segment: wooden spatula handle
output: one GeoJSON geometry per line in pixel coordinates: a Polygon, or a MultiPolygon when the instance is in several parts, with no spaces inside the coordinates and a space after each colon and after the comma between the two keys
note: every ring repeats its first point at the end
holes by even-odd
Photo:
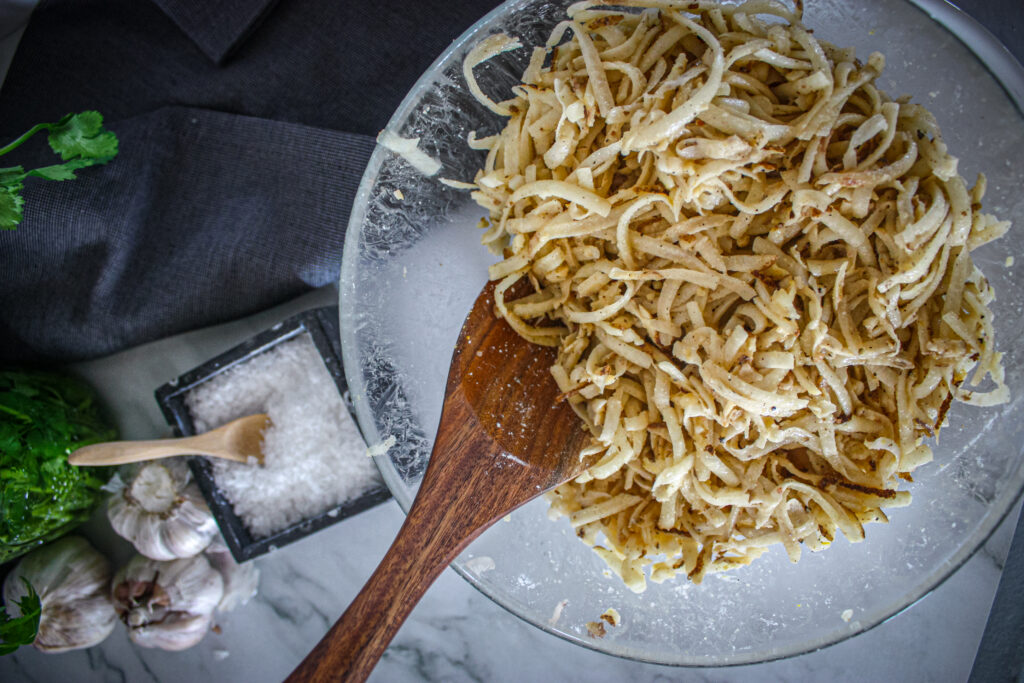
{"type": "Polygon", "coordinates": [[[416,499],[398,535],[378,568],[340,619],[288,678],[288,682],[364,681],[407,616],[441,571],[508,506],[501,496],[484,500],[474,497],[471,492],[477,490],[476,481],[491,474],[486,466],[463,468],[456,462],[437,456],[439,450],[454,448],[484,449],[489,438],[479,429],[461,394],[446,407],[459,417],[439,431],[432,456],[416,499]]]}
{"type": "Polygon", "coordinates": [[[471,539],[454,537],[441,528],[419,522],[429,511],[413,510],[391,548],[367,584],[338,621],[287,680],[291,682],[365,681],[406,618],[435,579],[471,539]]]}

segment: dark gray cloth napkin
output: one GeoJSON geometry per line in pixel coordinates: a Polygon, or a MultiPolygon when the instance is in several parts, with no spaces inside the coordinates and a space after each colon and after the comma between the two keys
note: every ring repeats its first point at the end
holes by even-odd
{"type": "Polygon", "coordinates": [[[220,63],[236,48],[237,48],[270,12],[277,0],[176,0],[153,0],[212,61],[220,63]]]}
{"type": "Polygon", "coordinates": [[[190,328],[250,314],[336,279],[350,206],[375,141],[367,136],[194,108],[167,107],[116,123],[121,148],[115,163],[86,170],[77,181],[60,183],[27,182],[24,221],[17,231],[0,235],[4,274],[0,292],[0,315],[8,329],[0,331],[6,358],[27,359],[30,351],[48,357],[90,357],[190,328]]]}
{"type": "MultiPolygon", "coordinates": [[[[456,2],[429,0],[374,5],[330,0],[281,1],[262,21],[250,20],[269,0],[230,0],[246,21],[211,23],[218,2],[107,0],[51,0],[40,4],[29,25],[0,94],[0,140],[7,141],[37,122],[55,120],[67,112],[98,108],[121,139],[120,155],[107,166],[87,169],[68,183],[26,182],[26,217],[17,231],[0,233],[0,362],[63,361],[94,357],[171,334],[250,314],[337,279],[348,212],[375,136],[421,73],[462,31],[493,7],[495,0],[456,2]]],[[[53,162],[41,139],[9,161],[32,166],[53,162]]]]}
{"type": "Polygon", "coordinates": [[[375,3],[329,0],[281,0],[221,64],[215,64],[197,45],[207,39],[188,35],[150,0],[44,0],[32,17],[0,93],[0,140],[19,133],[37,122],[51,120],[71,110],[99,109],[111,124],[170,104],[182,105],[376,136],[417,79],[457,36],[496,5],[498,0],[423,0],[375,3]]]}

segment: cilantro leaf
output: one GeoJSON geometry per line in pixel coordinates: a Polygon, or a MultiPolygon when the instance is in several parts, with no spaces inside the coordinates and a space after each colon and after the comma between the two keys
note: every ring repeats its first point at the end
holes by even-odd
{"type": "Polygon", "coordinates": [[[10,617],[4,608],[0,606],[0,655],[4,655],[14,652],[19,646],[31,644],[35,639],[38,631],[41,614],[41,601],[34,588],[25,577],[20,577],[29,593],[17,603],[21,617],[10,617]]]}
{"type": "Polygon", "coordinates": [[[0,169],[0,230],[14,230],[22,220],[24,200],[21,196],[24,179],[30,176],[53,181],[75,180],[77,170],[94,165],[105,164],[118,153],[118,139],[114,133],[103,128],[103,116],[97,111],[85,111],[78,114],[67,114],[55,123],[38,124],[4,147],[0,148],[0,156],[11,152],[41,130],[49,130],[48,141],[51,148],[65,163],[37,168],[26,172],[21,166],[0,169]]]}
{"type": "Polygon", "coordinates": [[[20,185],[25,175],[24,167],[20,166],[12,166],[14,167],[0,168],[0,186],[9,186],[18,185],[20,190],[20,185]]]}
{"type": "Polygon", "coordinates": [[[76,179],[75,171],[90,166],[94,165],[95,161],[88,159],[73,159],[62,164],[53,165],[30,170],[26,175],[54,181],[60,181],[76,179]]]}
{"type": "Polygon", "coordinates": [[[0,229],[13,230],[22,221],[24,200],[17,192],[7,188],[0,188],[0,229]]]}
{"type": "Polygon", "coordinates": [[[117,154],[118,140],[112,132],[103,130],[103,117],[98,111],[87,111],[66,116],[51,127],[48,139],[51,148],[65,161],[77,158],[92,159],[104,164],[117,154]]]}
{"type": "Polygon", "coordinates": [[[24,201],[20,194],[23,184],[24,170],[19,166],[4,169],[0,169],[0,229],[14,229],[22,218],[24,201]]]}

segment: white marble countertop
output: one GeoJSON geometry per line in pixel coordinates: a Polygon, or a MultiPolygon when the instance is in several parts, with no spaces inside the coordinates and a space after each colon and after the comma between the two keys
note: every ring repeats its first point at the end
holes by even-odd
{"type": "MultiPolygon", "coordinates": [[[[580,648],[524,623],[489,600],[452,571],[447,569],[412,613],[370,679],[377,681],[479,681],[586,680],[590,683],[609,681],[783,681],[806,680],[865,681],[964,681],[968,676],[984,629],[1019,512],[1019,505],[977,555],[925,599],[872,630],[816,653],[765,664],[719,669],[682,669],[627,661],[580,648]]],[[[259,593],[253,602],[219,618],[220,633],[210,633],[200,645],[179,654],[135,647],[120,627],[98,648],[47,656],[27,647],[0,659],[0,681],[65,681],[187,682],[213,680],[253,683],[282,680],[334,622],[373,571],[402,523],[403,515],[395,501],[388,502],[257,560],[261,573],[259,593]]],[[[337,302],[331,287],[247,319],[167,339],[74,367],[98,388],[119,421],[124,438],[151,438],[168,433],[152,392],[159,385],[300,310],[337,302]]],[[[83,529],[114,562],[124,562],[132,550],[113,534],[100,514],[83,529]]]]}

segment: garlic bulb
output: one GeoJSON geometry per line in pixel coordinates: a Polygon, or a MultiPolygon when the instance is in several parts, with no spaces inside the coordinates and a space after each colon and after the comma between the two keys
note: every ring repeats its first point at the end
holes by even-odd
{"type": "Polygon", "coordinates": [[[55,653],[94,646],[104,640],[112,631],[116,623],[116,615],[108,595],[111,570],[108,561],[83,538],[78,536],[67,536],[34,551],[22,558],[8,575],[3,585],[3,598],[8,611],[17,612],[17,602],[28,594],[21,577],[26,578],[40,596],[41,614],[38,633],[33,645],[42,652],[55,653]]]}
{"type": "Polygon", "coordinates": [[[115,608],[123,621],[128,627],[131,640],[141,646],[172,650],[182,650],[197,644],[205,635],[212,623],[213,613],[223,596],[225,585],[220,574],[203,555],[169,561],[156,561],[137,554],[128,564],[119,571],[113,582],[112,594],[115,608]]]}
{"type": "Polygon", "coordinates": [[[186,463],[176,458],[146,463],[123,489],[112,496],[108,505],[108,518],[115,532],[130,541],[140,553],[152,559],[169,560],[194,556],[203,551],[218,532],[217,525],[196,484],[190,481],[190,474],[186,463]]]}
{"type": "Polygon", "coordinates": [[[212,565],[221,575],[224,581],[224,594],[217,607],[217,612],[226,612],[245,604],[257,593],[259,576],[259,572],[253,561],[240,564],[236,562],[228,549],[218,536],[211,544],[204,553],[212,565]]]}

